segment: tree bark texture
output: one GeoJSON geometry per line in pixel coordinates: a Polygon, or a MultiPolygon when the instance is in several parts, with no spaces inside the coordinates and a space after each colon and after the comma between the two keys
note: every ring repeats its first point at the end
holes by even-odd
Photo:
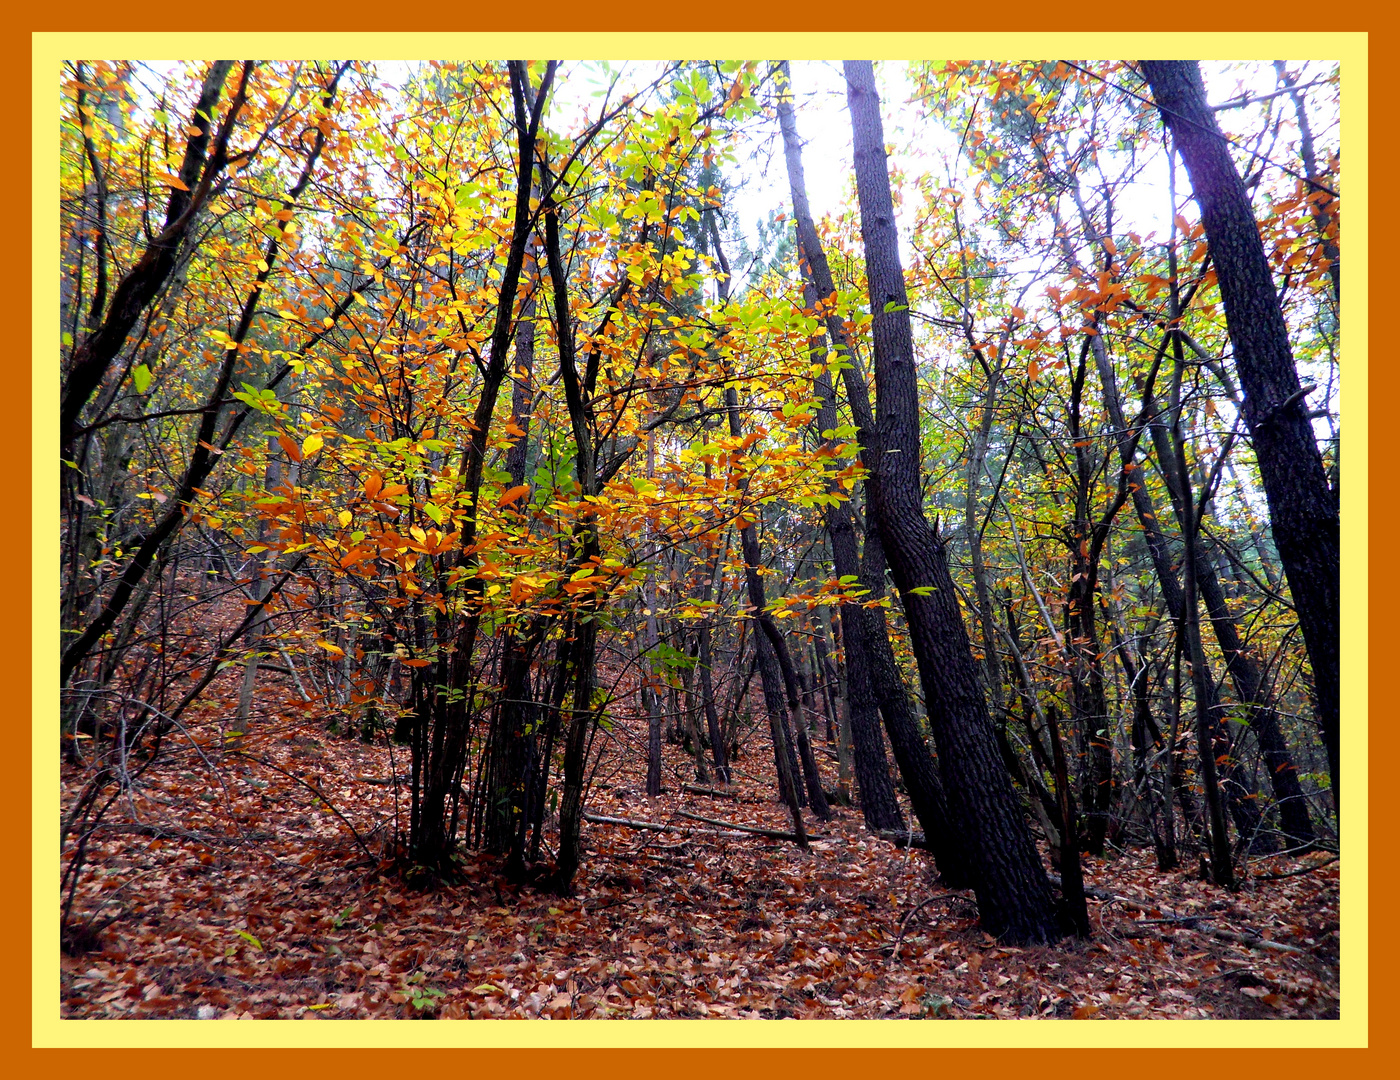
{"type": "MultiPolygon", "coordinates": [[[[849,716],[863,807],[869,771],[884,767],[884,749],[879,744],[877,727],[858,728],[870,720],[856,711],[865,705],[855,669],[861,656],[866,662],[865,682],[882,717],[898,767],[940,874],[953,887],[966,887],[971,879],[959,832],[951,824],[939,771],[919,730],[890,643],[883,609],[854,604],[842,607],[841,624],[847,663],[849,716]]],[[[835,294],[834,281],[808,205],[800,144],[791,102],[780,97],[778,106],[801,256],[818,299],[825,302],[835,294]]],[[[885,562],[877,529],[867,528],[864,558],[859,554],[850,503],[832,509],[845,512],[849,533],[838,514],[828,520],[834,562],[838,576],[857,574],[873,601],[884,596],[885,562]]],[[[831,351],[841,363],[847,396],[863,447],[875,434],[875,421],[863,372],[850,348],[839,316],[828,310],[825,319],[831,351]]],[[[880,783],[879,777],[869,777],[874,801],[885,798],[872,786],[880,783]]],[[[863,452],[863,461],[869,470],[872,464],[863,452]]],[[[786,80],[785,61],[779,68],[786,80]]],[[[824,431],[828,422],[819,420],[824,431]]]]}
{"type": "Polygon", "coordinates": [[[1187,167],[1216,270],[1236,366],[1245,393],[1244,414],[1253,442],[1269,508],[1273,536],[1290,588],[1315,679],[1319,724],[1328,756],[1334,803],[1339,806],[1340,636],[1340,529],[1338,505],[1316,444],[1271,273],[1249,199],[1207,100],[1197,63],[1190,61],[1141,61],[1142,72],[1187,167]]]}
{"type": "Polygon", "coordinates": [[[1013,942],[1046,942],[1058,939],[1060,930],[1049,885],[998,750],[942,542],[923,515],[918,392],[907,296],[898,254],[898,243],[874,72],[870,62],[844,63],[854,138],[855,164],[873,327],[877,403],[875,444],[866,448],[873,458],[870,512],[878,527],[905,610],[955,824],[966,836],[982,925],[993,935],[1013,942]]]}

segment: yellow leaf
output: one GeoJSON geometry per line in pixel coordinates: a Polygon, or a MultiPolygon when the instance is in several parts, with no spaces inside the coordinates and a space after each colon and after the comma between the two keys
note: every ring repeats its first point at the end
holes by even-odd
{"type": "Polygon", "coordinates": [[[323,447],[324,441],[321,436],[313,434],[306,437],[303,441],[301,449],[304,456],[309,457],[317,452],[323,447]]]}
{"type": "Polygon", "coordinates": [[[339,512],[338,517],[339,524],[343,527],[348,527],[354,517],[351,512],[347,510],[343,510],[339,512]]]}
{"type": "Polygon", "coordinates": [[[334,656],[340,657],[344,655],[344,651],[337,646],[327,641],[318,639],[316,644],[334,656]]]}

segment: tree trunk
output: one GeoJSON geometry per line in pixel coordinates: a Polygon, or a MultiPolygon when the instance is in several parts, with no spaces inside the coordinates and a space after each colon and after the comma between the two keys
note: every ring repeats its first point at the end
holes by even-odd
{"type": "Polygon", "coordinates": [[[874,444],[865,448],[876,463],[870,482],[871,514],[879,528],[903,602],[940,759],[948,780],[953,822],[966,834],[982,924],[992,935],[1014,942],[1050,942],[1061,936],[1050,887],[999,754],[942,542],[923,516],[918,391],[906,291],[898,255],[898,244],[873,67],[868,61],[844,63],[853,128],[856,174],[872,314],[877,392],[877,427],[874,444]]]}
{"type": "MultiPolygon", "coordinates": [[[[700,626],[698,632],[698,677],[708,733],[711,741],[711,752],[717,775],[721,783],[727,784],[731,782],[730,770],[724,736],[720,726],[713,685],[713,659],[710,622],[707,616],[700,626]]],[[[702,600],[708,604],[713,597],[713,581],[718,552],[717,547],[712,553],[702,590],[702,600]]]]}
{"type": "Polygon", "coordinates": [[[1253,442],[1269,508],[1273,537],[1288,580],[1315,679],[1319,725],[1327,751],[1334,803],[1339,806],[1340,632],[1340,530],[1338,506],[1316,444],[1270,270],[1249,200],[1206,98],[1198,66],[1192,61],[1141,61],[1141,67],[1188,170],[1216,270],[1237,370],[1245,393],[1244,414],[1253,442]]]}
{"type": "MultiPolygon", "coordinates": [[[[863,809],[866,798],[866,777],[878,768],[887,770],[877,728],[863,708],[871,698],[878,707],[900,772],[940,874],[951,887],[966,887],[972,880],[959,832],[950,821],[938,769],[920,733],[891,647],[883,609],[851,604],[842,607],[841,624],[847,664],[848,708],[863,809]],[[863,658],[866,675],[863,683],[857,670],[863,658]]],[[[835,285],[808,206],[798,135],[791,105],[780,98],[779,112],[801,254],[819,300],[826,301],[835,294],[835,285]]],[[[850,531],[846,533],[839,514],[828,518],[835,567],[839,576],[857,575],[873,601],[884,596],[885,561],[877,529],[867,526],[864,557],[856,550],[856,537],[849,503],[832,509],[845,512],[850,531]]],[[[828,311],[826,321],[831,350],[841,364],[844,384],[863,447],[875,436],[875,421],[864,376],[837,315],[828,311]]],[[[889,809],[878,787],[882,780],[876,775],[870,776],[871,798],[889,809]]],[[[863,462],[869,470],[872,463],[863,451],[863,462]]],[[[786,79],[786,62],[779,67],[786,79]]]]}

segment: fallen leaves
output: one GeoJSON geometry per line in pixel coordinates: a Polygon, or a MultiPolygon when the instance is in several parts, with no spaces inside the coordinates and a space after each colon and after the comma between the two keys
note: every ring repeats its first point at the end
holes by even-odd
{"type": "MultiPolygon", "coordinates": [[[[241,740],[242,751],[218,756],[218,708],[213,703],[190,721],[203,753],[170,751],[150,769],[132,818],[94,836],[94,870],[79,883],[79,908],[89,912],[122,910],[95,953],[62,959],[62,1013],[70,1017],[362,1018],[366,1017],[693,1018],[1327,1017],[1337,1015],[1337,864],[1274,880],[1247,879],[1238,894],[1225,894],[1185,874],[1158,875],[1148,852],[1085,862],[1087,883],[1161,905],[1154,916],[1112,902],[1090,901],[1094,940],[1033,948],[1003,948],[978,928],[974,897],[937,887],[927,855],[872,837],[849,808],[821,827],[826,838],[805,855],[792,844],[692,821],[714,803],[681,783],[692,763],[677,746],[666,747],[670,792],[654,800],[643,797],[645,765],[616,737],[588,805],[597,818],[585,826],[585,861],[576,896],[563,898],[508,882],[495,858],[466,852],[463,883],[424,893],[406,889],[389,864],[368,861],[347,826],[382,851],[392,828],[399,752],[325,734],[326,721],[268,685],[260,689],[261,718],[241,740]],[[1302,953],[1262,951],[1159,918],[1164,910],[1211,920],[1213,926],[1297,947],[1302,953]],[[665,833],[624,827],[618,820],[664,823],[665,833]]],[[[762,774],[773,767],[760,746],[739,763],[745,774],[724,804],[724,823],[780,832],[791,824],[762,774]]],[[[1266,869],[1286,873],[1302,861],[1274,858],[1266,869]]],[[[81,777],[65,771],[66,800],[81,777]]]]}

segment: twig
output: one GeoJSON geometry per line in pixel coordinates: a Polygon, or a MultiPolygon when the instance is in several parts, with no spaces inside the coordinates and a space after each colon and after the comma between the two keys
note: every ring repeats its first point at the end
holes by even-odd
{"type": "Polygon", "coordinates": [[[954,899],[959,898],[956,894],[948,893],[934,895],[917,905],[906,914],[902,921],[896,938],[886,962],[892,964],[899,953],[900,946],[908,925],[914,915],[927,906],[939,900],[954,899]]]}
{"type": "Polygon", "coordinates": [[[683,790],[694,793],[699,794],[722,798],[735,799],[739,798],[737,792],[702,786],[693,784],[683,783],[681,786],[683,790]]]}
{"type": "Polygon", "coordinates": [[[1316,870],[1339,861],[1339,855],[1331,858],[1290,871],[1279,873],[1252,875],[1252,880],[1279,880],[1296,876],[1316,870]]]}

